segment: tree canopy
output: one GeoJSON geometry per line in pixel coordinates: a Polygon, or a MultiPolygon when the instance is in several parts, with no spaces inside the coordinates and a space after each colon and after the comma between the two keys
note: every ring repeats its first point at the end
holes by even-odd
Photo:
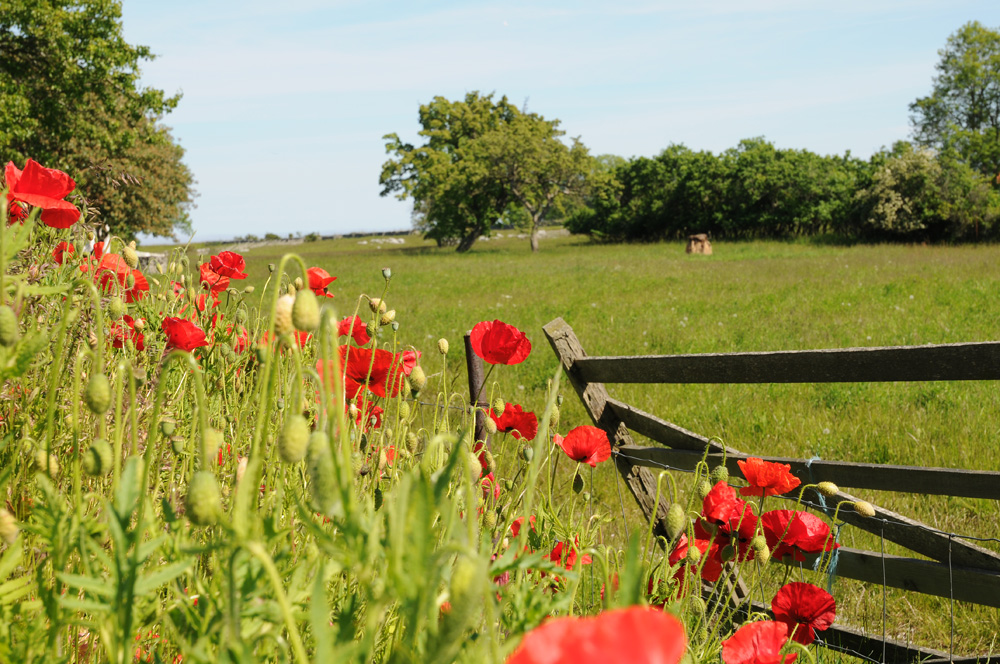
{"type": "Polygon", "coordinates": [[[914,137],[919,144],[942,151],[953,151],[975,169],[989,177],[1000,175],[1000,31],[987,28],[975,21],[966,24],[948,38],[945,48],[939,51],[940,59],[930,95],[918,99],[910,105],[914,137]]]}
{"type": "Polygon", "coordinates": [[[468,250],[480,236],[487,235],[498,220],[523,218],[531,230],[531,249],[538,250],[538,234],[546,216],[562,197],[581,192],[591,161],[586,149],[576,138],[569,147],[559,139],[565,133],[558,129],[559,122],[519,110],[504,97],[494,102],[493,96],[471,92],[461,101],[451,101],[439,96],[419,108],[420,134],[426,141],[420,146],[402,142],[396,133],[386,135],[386,152],[393,156],[383,164],[380,180],[383,196],[393,194],[402,199],[413,198],[415,225],[441,244],[457,242],[459,252],[468,250]]]}
{"type": "Polygon", "coordinates": [[[0,140],[0,157],[21,164],[29,157],[49,167],[66,171],[77,181],[78,189],[114,232],[127,237],[139,232],[166,235],[190,227],[187,215],[194,194],[192,174],[182,162],[183,150],[158,121],[178,103],[179,95],[169,97],[159,90],[139,86],[139,62],[154,58],[147,47],[130,45],[123,39],[120,0],[5,0],[0,6],[0,140]]]}

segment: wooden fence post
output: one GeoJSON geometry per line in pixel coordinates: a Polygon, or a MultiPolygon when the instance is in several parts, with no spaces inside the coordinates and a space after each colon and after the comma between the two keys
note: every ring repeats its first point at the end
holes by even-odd
{"type": "Polygon", "coordinates": [[[484,372],[482,359],[475,354],[471,345],[471,333],[467,332],[464,336],[464,340],[469,388],[469,403],[475,410],[475,441],[482,441],[489,450],[491,446],[491,436],[486,432],[485,421],[486,414],[484,410],[489,404],[483,400],[483,390],[484,372]]]}

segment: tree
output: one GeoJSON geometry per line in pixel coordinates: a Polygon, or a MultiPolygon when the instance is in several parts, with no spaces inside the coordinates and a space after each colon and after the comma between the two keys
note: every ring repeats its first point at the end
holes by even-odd
{"type": "Polygon", "coordinates": [[[123,39],[120,0],[5,0],[0,6],[0,130],[0,157],[21,164],[29,157],[70,174],[77,181],[79,189],[114,232],[128,237],[140,231],[169,236],[175,229],[190,228],[187,215],[193,196],[191,171],[181,162],[183,150],[158,121],[178,103],[179,95],[168,97],[160,90],[139,87],[139,62],[153,58],[147,47],[130,45],[123,39]]]}
{"type": "Polygon", "coordinates": [[[586,182],[585,176],[590,167],[590,154],[576,137],[569,147],[559,139],[566,133],[558,129],[559,120],[548,121],[538,114],[516,113],[512,118],[481,138],[492,175],[504,183],[511,195],[528,213],[531,250],[537,253],[539,231],[546,216],[560,197],[582,193],[586,182]]]}
{"type": "Polygon", "coordinates": [[[978,22],[974,21],[966,24],[948,38],[945,48],[939,51],[940,59],[930,96],[917,99],[910,106],[914,137],[919,144],[943,151],[953,151],[975,169],[990,177],[1000,174],[1000,31],[986,28],[978,22]]]}
{"type": "Polygon", "coordinates": [[[386,152],[393,156],[383,164],[380,180],[383,196],[393,194],[400,199],[412,198],[414,202],[414,226],[442,245],[456,243],[459,253],[470,249],[478,237],[488,234],[495,223],[520,217],[510,206],[522,205],[530,222],[532,250],[537,250],[539,229],[546,215],[561,196],[580,190],[589,164],[587,150],[575,139],[571,148],[559,140],[558,121],[548,121],[538,115],[521,112],[504,97],[494,103],[492,94],[484,96],[472,91],[461,101],[451,101],[439,96],[419,109],[420,135],[427,140],[420,146],[402,142],[396,133],[386,135],[386,152]]]}

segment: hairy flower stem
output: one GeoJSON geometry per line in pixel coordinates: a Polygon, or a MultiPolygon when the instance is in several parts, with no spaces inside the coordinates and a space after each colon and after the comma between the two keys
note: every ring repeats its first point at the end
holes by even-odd
{"type": "Polygon", "coordinates": [[[259,560],[267,573],[270,580],[284,620],[296,661],[302,664],[309,664],[309,660],[298,631],[294,616],[283,587],[283,581],[272,559],[260,543],[253,541],[245,543],[246,550],[259,560]]]}

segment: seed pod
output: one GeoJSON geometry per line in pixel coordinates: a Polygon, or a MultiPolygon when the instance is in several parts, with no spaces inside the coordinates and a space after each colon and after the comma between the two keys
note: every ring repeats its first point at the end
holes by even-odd
{"type": "Polygon", "coordinates": [[[3,304],[0,308],[0,345],[7,347],[11,347],[17,343],[19,336],[18,322],[16,315],[11,307],[3,304]]]}
{"type": "Polygon", "coordinates": [[[668,536],[674,540],[685,528],[687,520],[683,507],[678,502],[673,502],[668,510],[666,521],[666,528],[668,536]]]}
{"type": "Polygon", "coordinates": [[[722,548],[721,553],[721,558],[723,562],[729,562],[733,560],[736,555],[736,551],[735,547],[731,544],[727,544],[722,548]]]}
{"type": "Polygon", "coordinates": [[[187,516],[192,523],[197,526],[206,526],[216,523],[221,513],[221,494],[216,478],[210,471],[201,470],[193,474],[189,484],[185,502],[187,516]]]}
{"type": "Polygon", "coordinates": [[[385,280],[390,280],[392,275],[391,269],[389,267],[386,267],[382,268],[382,274],[385,280]]]}
{"type": "Polygon", "coordinates": [[[853,506],[856,513],[862,516],[870,518],[875,517],[876,513],[874,507],[866,501],[859,500],[855,502],[853,506]]]}
{"type": "Polygon", "coordinates": [[[96,415],[102,415],[107,412],[111,404],[111,388],[110,383],[106,376],[100,373],[93,373],[90,378],[84,392],[84,400],[89,409],[96,415]]]}
{"type": "Polygon", "coordinates": [[[393,332],[397,332],[399,328],[399,322],[394,320],[393,319],[390,326],[393,331],[393,332]]]}
{"type": "Polygon", "coordinates": [[[528,462],[532,461],[533,455],[533,448],[527,445],[522,448],[521,454],[523,459],[528,462]]]}
{"type": "Polygon", "coordinates": [[[19,533],[19,528],[13,514],[4,508],[0,508],[0,540],[4,541],[9,546],[13,545],[19,533]]]}
{"type": "Polygon", "coordinates": [[[280,457],[285,463],[297,463],[305,457],[310,436],[309,426],[306,418],[301,415],[293,414],[287,416],[278,437],[277,445],[280,457]]]}
{"type": "Polygon", "coordinates": [[[384,301],[378,298],[374,298],[369,300],[369,305],[372,312],[377,314],[381,314],[386,312],[387,306],[384,301]]]}
{"type": "Polygon", "coordinates": [[[712,469],[710,475],[710,479],[713,486],[719,482],[728,482],[729,478],[729,472],[725,465],[719,465],[712,469]]]}
{"type": "Polygon", "coordinates": [[[110,444],[107,440],[100,438],[96,438],[85,453],[82,461],[84,469],[89,475],[96,476],[105,475],[110,472],[113,466],[113,450],[110,444]]]}
{"type": "Polygon", "coordinates": [[[418,392],[422,390],[425,386],[427,381],[425,372],[419,365],[415,365],[410,373],[409,380],[410,384],[413,391],[418,392]]]}
{"type": "Polygon", "coordinates": [[[574,475],[572,487],[573,492],[579,494],[583,490],[584,486],[584,480],[582,476],[578,467],[576,472],[574,475]]]}
{"type": "Polygon", "coordinates": [[[132,242],[122,250],[122,257],[129,268],[134,269],[138,268],[139,260],[135,247],[135,243],[132,242]]]}
{"type": "Polygon", "coordinates": [[[291,335],[294,329],[292,318],[292,311],[295,301],[295,297],[291,295],[283,295],[278,298],[276,311],[275,324],[275,331],[278,336],[282,336],[291,335]]]}
{"type": "Polygon", "coordinates": [[[817,491],[825,497],[834,497],[839,491],[839,487],[835,483],[827,481],[822,481],[817,484],[817,491]]]}
{"type": "Polygon", "coordinates": [[[310,484],[310,489],[315,505],[322,514],[329,515],[336,500],[336,483],[333,460],[327,434],[321,430],[316,430],[309,438],[307,450],[307,468],[310,484]]]}
{"type": "Polygon", "coordinates": [[[108,315],[111,320],[116,321],[122,318],[125,312],[125,305],[121,298],[115,295],[114,297],[110,298],[108,302],[107,309],[108,315]]]}
{"type": "Polygon", "coordinates": [[[444,338],[440,338],[437,343],[438,349],[440,354],[445,355],[449,352],[449,342],[444,338]]]}
{"type": "Polygon", "coordinates": [[[292,320],[295,327],[300,330],[307,331],[314,331],[319,327],[320,319],[319,305],[315,294],[310,290],[303,290],[296,295],[292,310],[292,320]]]}

